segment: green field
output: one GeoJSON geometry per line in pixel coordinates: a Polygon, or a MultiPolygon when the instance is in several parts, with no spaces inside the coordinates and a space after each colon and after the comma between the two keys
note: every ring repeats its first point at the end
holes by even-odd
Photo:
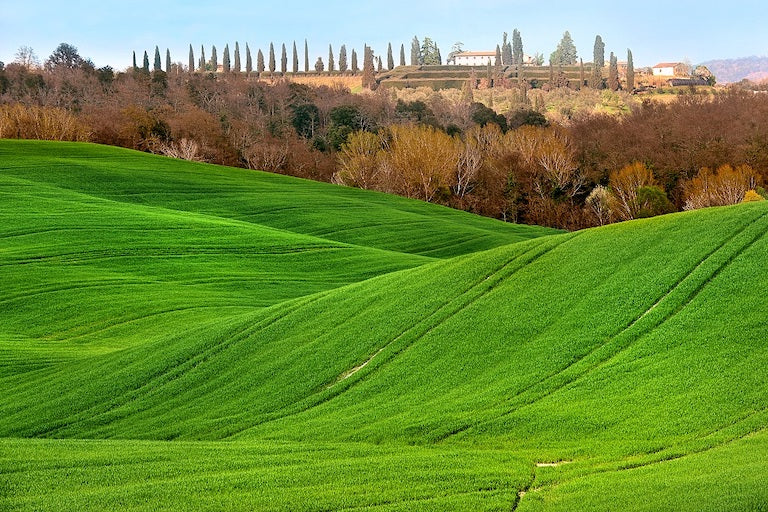
{"type": "Polygon", "coordinates": [[[189,163],[124,150],[83,144],[0,140],[0,510],[537,510],[768,510],[768,347],[765,332],[768,314],[768,205],[759,203],[682,213],[573,233],[503,223],[392,196],[256,172],[189,163]]]}

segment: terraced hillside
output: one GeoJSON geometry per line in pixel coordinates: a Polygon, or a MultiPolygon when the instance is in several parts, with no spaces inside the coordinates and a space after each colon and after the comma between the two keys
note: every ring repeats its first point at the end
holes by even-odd
{"type": "MultiPolygon", "coordinates": [[[[0,241],[0,355],[0,509],[357,510],[764,510],[768,501],[768,345],[765,341],[768,240],[768,208],[762,203],[684,213],[568,234],[511,226],[386,196],[233,170],[177,162],[101,147],[1,141],[0,146],[0,241]],[[381,215],[378,228],[352,229],[353,214],[339,231],[332,216],[309,215],[306,226],[250,204],[289,204],[285,186],[320,210],[346,204],[381,215]],[[427,235],[433,227],[449,224],[459,232],[427,235]],[[393,219],[415,217],[419,222],[404,230],[393,219]],[[426,236],[412,239],[419,225],[426,236]]],[[[301,209],[285,207],[286,216],[302,215],[301,209]]]]}

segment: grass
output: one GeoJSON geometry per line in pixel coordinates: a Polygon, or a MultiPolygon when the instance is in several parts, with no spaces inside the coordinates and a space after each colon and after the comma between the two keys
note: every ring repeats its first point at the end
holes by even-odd
{"type": "Polygon", "coordinates": [[[644,510],[766,510],[765,428],[768,424],[768,348],[764,341],[768,207],[759,203],[682,213],[572,233],[509,225],[398,198],[269,175],[180,162],[97,146],[1,142],[0,357],[0,507],[36,510],[136,508],[322,510],[374,508],[384,510],[644,510]],[[291,195],[312,208],[292,208],[291,195]],[[343,214],[346,207],[368,215],[343,214]]]}

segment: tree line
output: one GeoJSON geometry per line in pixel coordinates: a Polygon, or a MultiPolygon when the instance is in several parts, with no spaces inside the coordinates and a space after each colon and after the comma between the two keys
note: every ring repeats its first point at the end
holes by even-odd
{"type": "Polygon", "coordinates": [[[708,96],[685,94],[668,104],[643,101],[622,117],[596,113],[579,115],[556,124],[546,118],[543,105],[523,101],[508,112],[499,113],[467,96],[430,93],[422,100],[398,100],[392,91],[379,90],[356,94],[336,85],[306,86],[282,77],[272,81],[257,81],[205,73],[179,74],[128,69],[125,73],[96,67],[69,45],[62,45],[41,65],[30,64],[29,55],[0,68],[0,137],[47,138],[61,140],[87,140],[189,159],[270,171],[400,194],[507,220],[573,229],[690,208],[737,202],[750,190],[760,191],[768,173],[768,95],[737,90],[708,96]]]}

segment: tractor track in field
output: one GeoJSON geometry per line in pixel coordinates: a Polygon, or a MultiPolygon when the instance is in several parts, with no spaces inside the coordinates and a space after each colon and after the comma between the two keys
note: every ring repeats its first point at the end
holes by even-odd
{"type": "Polygon", "coordinates": [[[538,245],[507,261],[476,281],[466,289],[446,300],[431,313],[385,344],[360,364],[340,374],[335,381],[328,384],[323,388],[288,407],[284,414],[274,414],[280,411],[265,415],[263,419],[244,429],[230,433],[227,437],[235,436],[263,424],[297,415],[331,400],[361,383],[384,365],[392,361],[395,357],[408,350],[411,346],[445,322],[470,306],[492,291],[502,282],[518,271],[557,248],[577,237],[580,233],[572,233],[550,246],[542,248],[538,245]],[[361,374],[360,371],[369,366],[379,356],[401,340],[405,340],[403,346],[395,349],[369,371],[361,374]],[[467,299],[451,308],[448,307],[463,298],[467,299]],[[472,291],[480,289],[476,294],[471,295],[472,291]]]}
{"type": "Polygon", "coordinates": [[[76,412],[70,417],[59,420],[60,425],[47,428],[35,432],[34,436],[52,436],[62,429],[84,420],[90,421],[109,414],[113,414],[118,409],[130,403],[135,402],[141,397],[149,395],[167,384],[180,378],[187,372],[248,337],[253,331],[266,328],[281,320],[300,307],[320,299],[326,293],[321,293],[308,299],[298,301],[281,310],[278,314],[252,325],[247,324],[236,329],[227,338],[224,342],[212,345],[204,350],[190,354],[187,358],[151,376],[139,385],[116,396],[107,397],[104,402],[99,402],[76,412]]]}
{"type": "Polygon", "coordinates": [[[767,229],[760,229],[759,223],[768,217],[768,212],[760,215],[747,223],[702,257],[690,270],[685,273],[662,295],[650,306],[604,343],[598,345],[572,363],[523,388],[507,400],[511,408],[496,416],[465,425],[440,437],[439,441],[455,436],[471,428],[492,422],[509,415],[524,407],[531,405],[563,389],[598,369],[603,367],[645,335],[667,322],[693,301],[705,287],[733,262],[740,255],[752,246],[765,235],[767,229]],[[680,303],[659,318],[654,320],[652,315],[664,301],[674,300],[673,296],[688,279],[695,279],[694,274],[741,235],[747,232],[750,228],[754,228],[757,233],[734,247],[732,253],[705,275],[695,287],[680,298],[680,303]],[[653,323],[646,327],[641,326],[644,321],[653,323]],[[553,387],[547,387],[548,381],[555,381],[553,387]],[[606,354],[600,354],[601,351],[611,351],[606,354]],[[567,372],[579,372],[571,376],[567,372]],[[622,337],[628,338],[622,343],[622,337]],[[534,394],[528,398],[525,394],[534,394]],[[597,360],[590,362],[590,357],[597,360]],[[579,369],[586,364],[587,368],[579,369]]]}

